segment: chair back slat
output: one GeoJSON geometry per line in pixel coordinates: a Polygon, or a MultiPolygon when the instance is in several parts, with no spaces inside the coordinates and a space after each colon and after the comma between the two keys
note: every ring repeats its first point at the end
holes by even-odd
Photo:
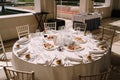
{"type": "Polygon", "coordinates": [[[16,75],[18,76],[18,80],[20,77],[19,76],[19,72],[16,72],[16,75]]]}
{"type": "Polygon", "coordinates": [[[46,29],[49,30],[47,29],[52,30],[56,30],[56,22],[47,22],[49,23],[44,23],[44,29],[46,29]]]}
{"type": "Polygon", "coordinates": [[[28,25],[17,26],[16,28],[19,39],[25,36],[29,35],[29,25],[27,24],[28,25]]]}
{"type": "Polygon", "coordinates": [[[35,78],[34,75],[35,77],[33,70],[32,72],[22,71],[11,69],[4,67],[3,66],[7,79],[9,80],[13,79],[11,80],[35,80],[35,78]]]}

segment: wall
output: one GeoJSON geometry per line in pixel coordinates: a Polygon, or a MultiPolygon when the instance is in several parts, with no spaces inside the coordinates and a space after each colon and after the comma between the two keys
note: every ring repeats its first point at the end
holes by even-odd
{"type": "Polygon", "coordinates": [[[87,8],[88,4],[87,6],[87,0],[80,0],[80,13],[83,13],[87,12],[87,8]]]}
{"type": "Polygon", "coordinates": [[[20,14],[12,15],[4,16],[0,16],[0,33],[3,39],[4,40],[8,40],[16,38],[18,38],[17,34],[16,27],[17,26],[28,24],[30,25],[30,32],[35,32],[37,27],[37,22],[33,14],[31,13],[28,13],[24,14],[20,14]]]}
{"type": "Polygon", "coordinates": [[[105,0],[105,3],[102,5],[104,6],[94,7],[94,11],[96,11],[96,10],[101,13],[103,19],[104,18],[111,17],[111,15],[113,3],[114,0],[105,0]]]}
{"type": "MultiPolygon", "coordinates": [[[[98,11],[98,12],[102,13],[102,17],[104,18],[109,17],[111,16],[112,4],[112,0],[106,0],[104,4],[102,5],[104,6],[94,7],[94,11],[98,11]]],[[[91,7],[93,6],[90,6],[91,1],[89,0],[80,0],[80,13],[88,12],[92,12],[92,8],[91,7]],[[91,10],[90,11],[90,9],[91,9],[91,10]]],[[[91,3],[91,5],[92,5],[92,4],[91,3]]]]}
{"type": "Polygon", "coordinates": [[[99,7],[94,7],[94,11],[96,11],[100,13],[101,13],[102,17],[102,18],[106,18],[111,16],[111,8],[106,6],[103,6],[99,7]]]}
{"type": "Polygon", "coordinates": [[[115,9],[120,10],[120,0],[113,0],[113,9],[115,9]]]}

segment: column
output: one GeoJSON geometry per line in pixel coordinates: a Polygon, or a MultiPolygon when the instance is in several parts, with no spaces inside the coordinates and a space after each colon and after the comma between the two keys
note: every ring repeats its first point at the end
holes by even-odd
{"type": "Polygon", "coordinates": [[[38,12],[48,12],[49,13],[47,17],[48,18],[56,18],[56,5],[55,0],[48,0],[50,1],[46,0],[35,0],[35,11],[38,12]]]}
{"type": "Polygon", "coordinates": [[[91,0],[80,0],[80,13],[86,13],[87,12],[88,13],[93,12],[93,6],[94,8],[93,3],[93,1],[91,0]]]}
{"type": "Polygon", "coordinates": [[[80,0],[80,13],[84,13],[87,12],[87,0],[80,0]]]}
{"type": "Polygon", "coordinates": [[[41,0],[34,0],[34,5],[36,13],[37,12],[41,12],[41,0]]]}

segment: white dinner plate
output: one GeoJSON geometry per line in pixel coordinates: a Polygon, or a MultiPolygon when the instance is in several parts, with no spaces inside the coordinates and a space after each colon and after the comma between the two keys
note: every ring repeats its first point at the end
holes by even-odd
{"type": "Polygon", "coordinates": [[[81,47],[73,50],[68,48],[68,46],[64,48],[66,49],[66,50],[71,52],[83,50],[85,48],[81,46],[79,46],[81,47]]]}
{"type": "Polygon", "coordinates": [[[88,41],[84,39],[85,38],[79,37],[75,37],[74,40],[79,43],[82,44],[86,43],[88,41]]]}
{"type": "Polygon", "coordinates": [[[44,44],[48,44],[46,43],[44,43],[43,46],[44,49],[50,51],[52,51],[56,49],[56,46],[52,44],[48,43],[49,44],[51,45],[47,47],[46,48],[44,44]]]}

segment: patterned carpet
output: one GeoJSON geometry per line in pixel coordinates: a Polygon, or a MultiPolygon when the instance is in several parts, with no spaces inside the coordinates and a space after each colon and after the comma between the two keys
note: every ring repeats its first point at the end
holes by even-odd
{"type": "MultiPolygon", "coordinates": [[[[113,71],[112,71],[110,76],[109,79],[110,80],[120,80],[120,66],[117,65],[117,67],[115,67],[113,71]]],[[[118,20],[120,20],[120,18],[105,18],[107,19],[103,19],[101,22],[101,26],[104,26],[108,28],[112,28],[109,26],[108,27],[108,23],[118,20]]],[[[14,40],[6,41],[4,43],[6,52],[8,52],[12,51],[12,47],[15,42],[17,39],[12,39],[14,40]]],[[[0,80],[5,80],[5,76],[6,77],[4,73],[4,72],[0,66],[0,80]]],[[[72,21],[70,20],[66,20],[66,24],[70,24],[68,25],[66,26],[68,27],[72,25],[72,21]]],[[[11,55],[11,54],[10,53],[10,55],[11,55]]]]}

